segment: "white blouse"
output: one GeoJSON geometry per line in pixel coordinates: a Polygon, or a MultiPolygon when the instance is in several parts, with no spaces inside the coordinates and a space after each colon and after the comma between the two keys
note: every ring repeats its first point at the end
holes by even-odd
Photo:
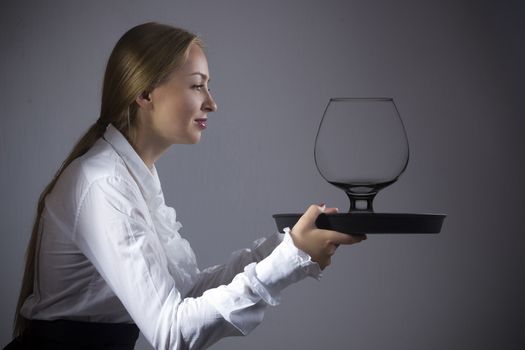
{"type": "Polygon", "coordinates": [[[122,134],[111,123],[103,135],[86,154],[74,160],[63,172],[51,193],[47,196],[40,226],[39,247],[33,294],[27,298],[20,312],[25,318],[46,320],[63,319],[94,322],[125,323],[135,322],[149,343],[157,349],[204,349],[225,336],[246,335],[262,322],[266,305],[279,305],[281,291],[287,286],[309,276],[320,279],[322,274],[319,265],[311,260],[309,255],[295,247],[288,230],[255,241],[251,249],[242,249],[233,253],[227,263],[199,270],[194,253],[188,242],[179,232],[182,226],[176,219],[176,210],[165,205],[163,193],[155,166],[149,169],[122,134]]]}

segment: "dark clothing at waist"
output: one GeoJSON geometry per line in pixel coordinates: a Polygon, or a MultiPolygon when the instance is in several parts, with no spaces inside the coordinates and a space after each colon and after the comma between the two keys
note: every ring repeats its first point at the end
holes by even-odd
{"type": "Polygon", "coordinates": [[[79,349],[86,350],[90,349],[111,350],[133,350],[137,339],[139,335],[139,328],[134,324],[82,322],[77,321],[61,320],[48,321],[38,320],[30,320],[29,325],[24,334],[16,338],[3,349],[5,350],[28,349],[59,350],[64,349],[79,349]]]}

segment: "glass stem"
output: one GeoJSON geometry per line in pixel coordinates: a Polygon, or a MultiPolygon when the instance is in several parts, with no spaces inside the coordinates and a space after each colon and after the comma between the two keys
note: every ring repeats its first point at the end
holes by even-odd
{"type": "Polygon", "coordinates": [[[377,193],[355,196],[357,195],[347,192],[346,193],[350,201],[350,207],[349,212],[374,212],[373,207],[373,199],[377,193]]]}

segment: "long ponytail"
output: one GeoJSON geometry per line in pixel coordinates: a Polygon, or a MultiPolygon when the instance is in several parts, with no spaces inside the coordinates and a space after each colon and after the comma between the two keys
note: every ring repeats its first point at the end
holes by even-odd
{"type": "Polygon", "coordinates": [[[138,106],[135,102],[135,98],[145,92],[149,92],[163,83],[170,74],[187,60],[190,44],[195,44],[204,49],[204,44],[198,36],[183,29],[153,22],[149,22],[134,27],[127,31],[118,41],[109,58],[104,76],[104,82],[102,92],[101,112],[99,118],[80,139],[54,176],[39,197],[36,214],[30,239],[26,252],[24,273],[20,292],[16,308],[13,331],[13,338],[21,335],[27,327],[28,321],[19,313],[26,299],[33,293],[34,287],[36,261],[38,257],[38,246],[40,221],[45,204],[45,198],[53,189],[62,172],[70,165],[72,161],[86,153],[104,133],[110,122],[128,139],[133,146],[136,135],[137,121],[136,115],[138,106]]]}
{"type": "Polygon", "coordinates": [[[104,129],[100,123],[95,123],[79,141],[75,146],[72,151],[60,167],[50,183],[46,186],[39,198],[37,207],[37,211],[32,230],[31,237],[26,252],[26,262],[21,289],[16,308],[13,337],[15,337],[21,334],[26,327],[27,320],[20,315],[19,312],[26,298],[32,294],[34,285],[36,255],[39,225],[44,207],[45,197],[51,192],[64,169],[75,159],[83,155],[96,141],[104,133],[104,129]]]}

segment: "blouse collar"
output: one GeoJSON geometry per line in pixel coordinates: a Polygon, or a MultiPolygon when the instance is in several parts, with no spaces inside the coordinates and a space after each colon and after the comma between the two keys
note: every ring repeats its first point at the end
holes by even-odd
{"type": "Polygon", "coordinates": [[[153,205],[156,207],[164,201],[160,182],[155,165],[150,169],[148,167],[121,132],[110,123],[107,128],[103,136],[103,137],[115,150],[122,159],[126,166],[138,185],[145,199],[149,206],[153,205]]]}

